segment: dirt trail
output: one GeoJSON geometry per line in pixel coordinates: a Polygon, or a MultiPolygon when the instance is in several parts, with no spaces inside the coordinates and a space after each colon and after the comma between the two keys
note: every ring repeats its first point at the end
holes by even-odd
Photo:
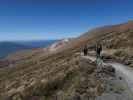
{"type": "MultiPolygon", "coordinates": [[[[109,63],[104,63],[105,65],[108,64],[112,65],[115,69],[121,73],[123,74],[121,74],[122,76],[126,81],[129,87],[133,94],[133,69],[132,69],[129,67],[119,63],[113,62],[109,63]]],[[[87,56],[81,56],[87,59],[89,59],[93,61],[97,60],[96,59],[95,57],[87,56]]]]}
{"type": "Polygon", "coordinates": [[[127,66],[123,65],[119,63],[113,63],[115,62],[111,63],[107,63],[113,66],[114,68],[122,73],[122,77],[125,79],[128,84],[128,85],[132,92],[133,94],[133,69],[132,69],[127,66]]]}

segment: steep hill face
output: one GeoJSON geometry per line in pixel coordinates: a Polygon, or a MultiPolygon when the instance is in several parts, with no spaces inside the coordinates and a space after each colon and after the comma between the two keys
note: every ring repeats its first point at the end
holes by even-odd
{"type": "Polygon", "coordinates": [[[105,47],[113,49],[124,48],[122,47],[127,48],[127,47],[132,48],[133,46],[133,40],[132,42],[133,36],[133,22],[129,22],[127,23],[118,25],[110,27],[109,29],[101,31],[102,32],[98,32],[98,35],[97,33],[95,38],[98,40],[98,39],[101,40],[101,41],[105,47]]]}
{"type": "Polygon", "coordinates": [[[88,41],[88,43],[92,43],[94,44],[97,42],[95,41],[99,41],[102,42],[104,47],[114,49],[112,48],[116,49],[114,48],[131,47],[129,48],[133,47],[133,40],[132,42],[133,36],[133,23],[132,21],[130,22],[130,21],[128,22],[123,24],[108,26],[106,26],[99,28],[94,29],[85,33],[85,34],[78,38],[80,40],[88,41]]]}
{"type": "Polygon", "coordinates": [[[132,21],[130,22],[130,21],[128,22],[123,24],[111,26],[107,28],[105,28],[98,30],[91,35],[93,37],[86,42],[89,44],[94,45],[97,41],[102,43],[103,47],[104,47],[104,51],[105,55],[108,55],[114,59],[123,63],[131,66],[132,68],[133,66],[133,23],[132,21]]]}
{"type": "Polygon", "coordinates": [[[117,25],[107,26],[102,27],[94,29],[85,33],[73,41],[73,43],[71,43],[73,47],[70,48],[76,48],[72,50],[77,51],[81,51],[85,44],[87,44],[90,51],[94,51],[95,48],[94,48],[97,42],[101,42],[103,47],[103,56],[105,56],[105,58],[116,59],[114,60],[130,66],[133,67],[133,22],[131,21],[129,21],[129,22],[117,25]]]}
{"type": "MultiPolygon", "coordinates": [[[[12,100],[17,100],[21,98],[21,100],[107,100],[113,95],[121,97],[121,100],[128,100],[121,94],[125,94],[126,87],[119,84],[124,82],[122,81],[112,83],[112,80],[117,80],[113,71],[111,74],[107,71],[98,73],[95,62],[90,61],[82,58],[79,53],[84,45],[87,44],[90,46],[94,45],[98,39],[103,44],[105,56],[110,56],[114,59],[121,61],[120,57],[131,58],[131,54],[133,46],[133,25],[132,21],[127,23],[123,24],[104,27],[98,28],[85,33],[85,34],[80,37],[74,39],[70,41],[61,41],[47,48],[42,48],[36,49],[17,52],[17,53],[10,55],[4,59],[10,63],[5,67],[0,69],[0,99],[3,100],[7,99],[12,100]],[[105,99],[95,99],[100,96],[105,99]],[[105,93],[107,93],[108,96],[106,97],[105,93]],[[56,99],[60,97],[62,99],[56,99]],[[102,97],[103,93],[105,95],[102,97]]],[[[92,48],[90,48],[90,51],[95,50],[92,48]]],[[[118,99],[113,99],[116,100],[118,99]]],[[[131,100],[133,99],[128,99],[131,100]]]]}

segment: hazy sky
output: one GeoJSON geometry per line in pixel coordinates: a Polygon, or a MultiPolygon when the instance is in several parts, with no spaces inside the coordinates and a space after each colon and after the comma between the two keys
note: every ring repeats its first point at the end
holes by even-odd
{"type": "Polygon", "coordinates": [[[133,19],[133,0],[0,0],[0,41],[7,40],[28,40],[49,39],[57,39],[67,37],[71,37],[78,36],[82,33],[89,30],[90,29],[99,26],[114,24],[128,21],[129,20],[133,19]]]}

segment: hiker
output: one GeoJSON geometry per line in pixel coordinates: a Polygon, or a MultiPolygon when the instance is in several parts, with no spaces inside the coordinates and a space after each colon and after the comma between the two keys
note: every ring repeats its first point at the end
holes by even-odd
{"type": "Polygon", "coordinates": [[[101,55],[102,47],[101,43],[98,43],[97,41],[96,45],[95,50],[96,48],[96,64],[99,66],[101,66],[100,69],[101,71],[101,69],[103,62],[101,58],[101,55]]]}
{"type": "Polygon", "coordinates": [[[101,43],[97,43],[96,46],[95,50],[96,48],[96,58],[101,58],[101,55],[102,47],[101,43]]]}
{"type": "Polygon", "coordinates": [[[84,56],[86,56],[88,52],[88,49],[86,44],[83,49],[84,56]]]}

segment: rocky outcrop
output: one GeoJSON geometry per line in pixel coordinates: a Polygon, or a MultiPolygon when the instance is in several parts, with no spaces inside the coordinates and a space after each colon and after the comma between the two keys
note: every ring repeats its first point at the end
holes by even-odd
{"type": "Polygon", "coordinates": [[[63,48],[67,43],[68,45],[69,39],[64,39],[62,40],[61,40],[53,44],[48,48],[50,52],[53,52],[58,51],[63,48]]]}

